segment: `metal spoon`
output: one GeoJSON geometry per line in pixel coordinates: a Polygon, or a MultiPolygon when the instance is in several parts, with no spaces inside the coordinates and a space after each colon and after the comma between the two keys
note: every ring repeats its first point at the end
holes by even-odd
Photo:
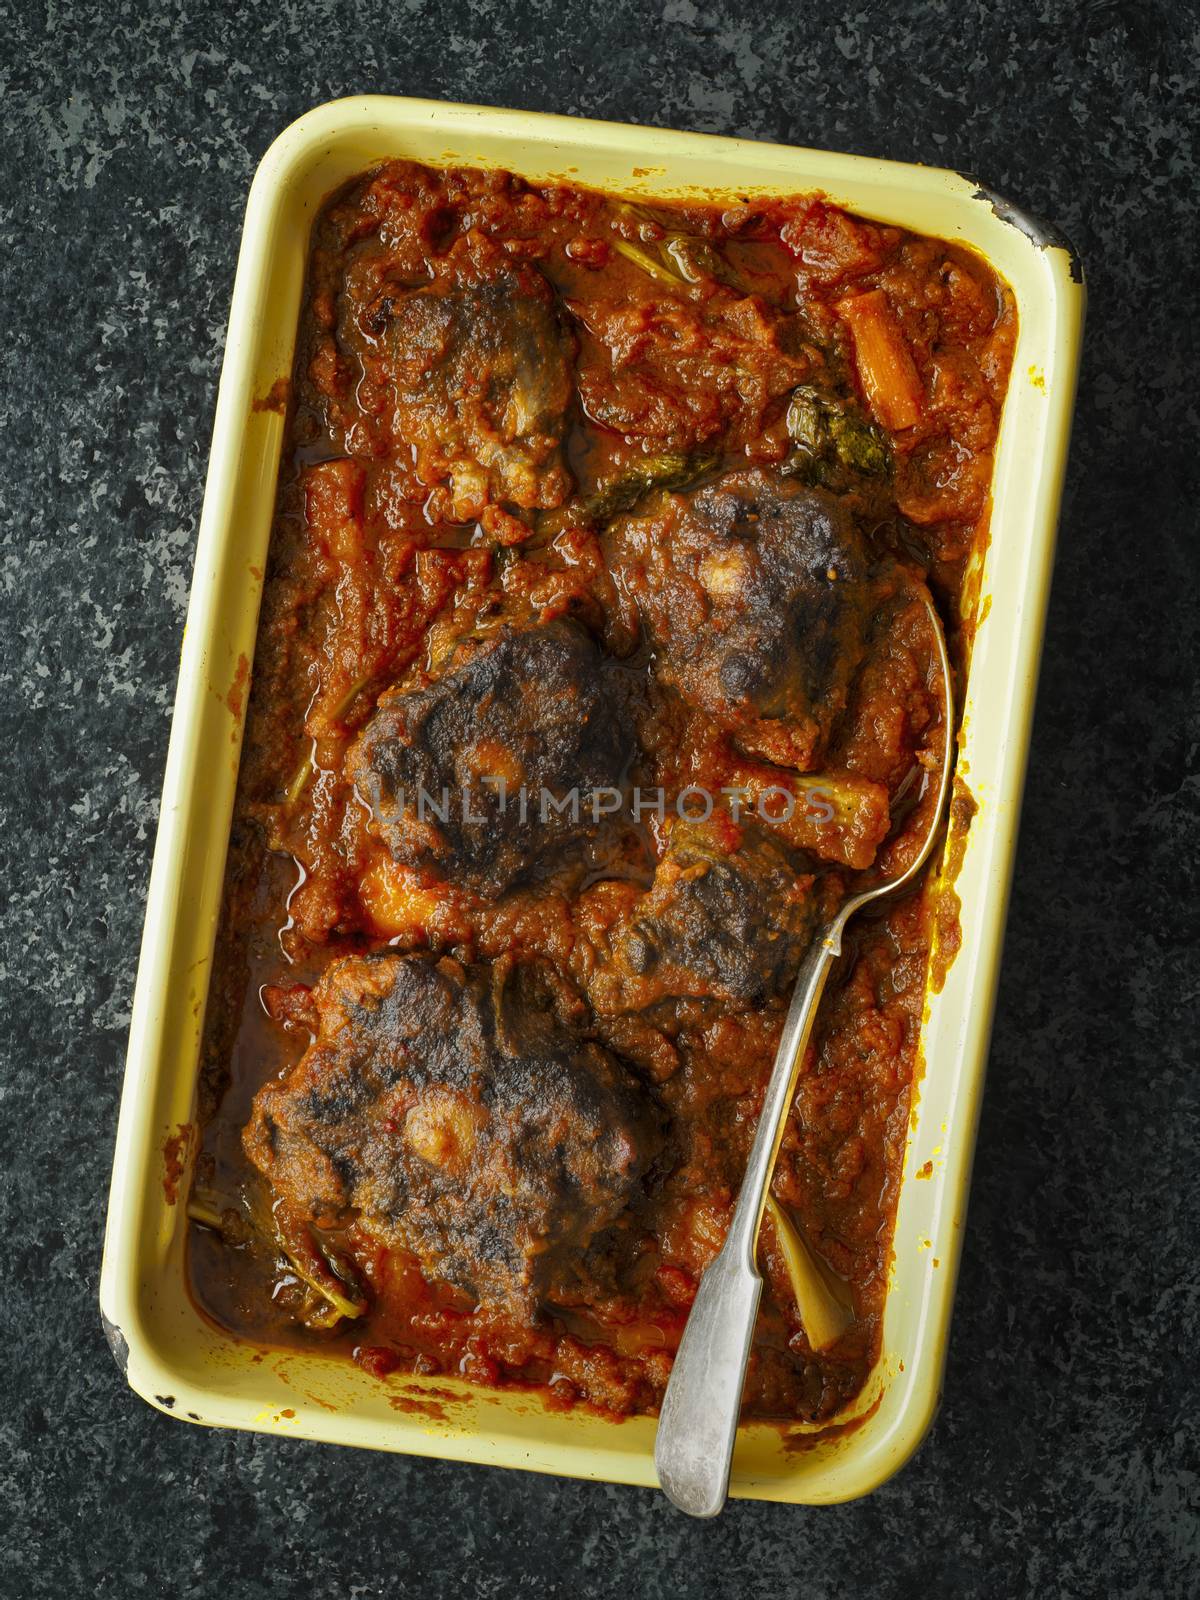
{"type": "Polygon", "coordinates": [[[757,1236],[786,1116],[793,1099],[796,1079],[829,972],[841,949],[842,933],[856,911],[909,883],[927,860],[937,836],[951,784],[954,754],[952,677],[942,628],[934,606],[928,603],[944,684],[945,744],[936,800],[921,848],[904,872],[889,882],[853,895],[815,938],[800,969],[772,1071],[746,1171],[725,1243],[703,1276],[683,1334],[663,1402],[656,1438],[655,1463],[662,1489],[678,1508],[695,1517],[712,1517],[721,1511],[726,1499],[745,1377],[762,1285],[756,1262],[757,1236]]]}

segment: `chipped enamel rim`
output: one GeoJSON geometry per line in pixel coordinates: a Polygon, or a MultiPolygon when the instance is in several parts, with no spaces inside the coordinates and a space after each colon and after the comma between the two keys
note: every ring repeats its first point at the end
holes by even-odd
{"type": "Polygon", "coordinates": [[[793,1503],[828,1503],[866,1494],[892,1474],[916,1449],[935,1414],[944,1362],[997,978],[1076,377],[1085,296],[1078,262],[1063,238],[968,178],[948,171],[710,136],[399,98],[367,97],[326,103],[287,128],[264,157],[251,188],[233,298],[148,898],[114,1164],[99,1302],[110,1347],[134,1390],[159,1408],[197,1422],[630,1484],[654,1484],[652,1418],[613,1423],[579,1413],[552,1413],[527,1394],[483,1391],[449,1377],[373,1379],[343,1359],[252,1347],[213,1326],[195,1310],[184,1287],[184,1209],[166,1193],[163,1146],[174,1136],[185,1167],[177,1193],[189,1184],[197,1064],[284,423],[270,399],[273,384],[290,376],[310,223],[325,194],[386,157],[504,167],[532,179],[559,178],[650,198],[822,192],[851,211],[974,247],[1015,290],[1021,324],[996,459],[991,522],[958,768],[978,801],[958,878],[963,946],[940,993],[929,993],[922,1042],[926,1066],[911,1115],[880,1361],[858,1402],[830,1429],[743,1427],[734,1461],[732,1494],[793,1503]]]}

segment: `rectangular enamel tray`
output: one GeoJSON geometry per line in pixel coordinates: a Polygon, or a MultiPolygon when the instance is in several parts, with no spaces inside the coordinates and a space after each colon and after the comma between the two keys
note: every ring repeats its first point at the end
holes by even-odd
{"type": "Polygon", "coordinates": [[[196,1073],[256,629],[285,420],[265,399],[279,379],[290,379],[311,222],[323,199],[346,179],[389,157],[506,168],[530,179],[556,178],[644,197],[821,191],[852,212],[973,246],[1011,286],[1018,302],[1019,336],[996,460],[989,551],[978,581],[979,621],[968,685],[959,769],[978,803],[958,880],[963,946],[940,993],[928,994],[923,1059],[902,1180],[880,1362],[852,1411],[859,1424],[783,1444],[776,1428],[744,1427],[734,1460],[732,1494],[799,1503],[833,1502],[868,1493],[910,1457],[934,1417],[944,1363],[997,976],[1075,383],[1084,298],[1080,271],[1064,239],[962,176],[947,171],[701,135],[405,99],[372,97],[328,103],[293,123],[268,151],[252,184],[236,278],[150,885],[113,1172],[100,1298],[107,1339],[133,1390],[174,1416],[213,1425],[651,1486],[654,1420],[611,1421],[547,1411],[528,1395],[485,1392],[439,1375],[436,1402],[422,1407],[419,1377],[378,1381],[343,1359],[254,1348],[223,1333],[196,1313],[184,1285],[184,1234],[196,1073]],[[164,1148],[173,1137],[186,1162],[175,1200],[164,1180],[164,1148]]]}

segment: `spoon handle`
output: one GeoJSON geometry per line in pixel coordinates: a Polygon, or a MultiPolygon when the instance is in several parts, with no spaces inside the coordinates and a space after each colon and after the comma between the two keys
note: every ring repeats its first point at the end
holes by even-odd
{"type": "Polygon", "coordinates": [[[767,1089],[745,1175],[724,1245],[704,1274],[686,1324],[663,1401],[656,1438],[655,1463],[662,1489],[678,1508],[695,1517],[714,1517],[725,1503],[746,1370],[763,1281],[756,1266],[756,1242],[769,1183],[798,1071],[830,968],[839,951],[844,918],[840,916],[815,939],[800,970],[767,1089]]]}

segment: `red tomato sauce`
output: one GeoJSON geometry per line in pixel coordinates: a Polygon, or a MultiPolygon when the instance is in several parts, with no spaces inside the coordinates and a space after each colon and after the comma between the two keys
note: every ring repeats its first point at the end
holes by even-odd
{"type": "MultiPolygon", "coordinates": [[[[796,954],[700,980],[681,894],[750,851],[745,823],[720,804],[694,857],[674,856],[685,830],[654,813],[575,839],[494,891],[464,880],[454,854],[387,834],[355,780],[367,731],[399,696],[437,693],[446,650],[493,639],[498,617],[521,629],[562,626],[595,653],[602,697],[621,697],[634,776],[662,791],[667,818],[684,788],[759,797],[754,884],[800,944],[817,914],[871,875],[897,871],[920,831],[925,779],[945,740],[921,595],[933,594],[961,674],[969,624],[959,615],[967,557],[984,540],[993,451],[1017,327],[1011,294],[985,263],[959,247],[852,217],[816,196],[664,206],[486,172],[392,163],[358,179],[327,202],[313,235],[206,1032],[190,1248],[192,1291],[206,1313],[250,1341],[336,1350],[378,1376],[417,1372],[540,1389],[555,1406],[585,1405],[616,1416],[657,1410],[697,1282],[724,1237],[778,1037],[796,954]],[[343,1205],[311,1204],[291,1155],[273,1177],[277,1130],[254,1097],[298,1080],[318,1026],[311,990],[338,960],[377,955],[442,960],[455,975],[532,964],[549,984],[564,1029],[612,1062],[652,1112],[654,1152],[629,1178],[631,1199],[547,1293],[517,1302],[441,1276],[429,1250],[405,1245],[404,1218],[366,1215],[343,1171],[343,1205]],[[769,552],[764,519],[841,530],[876,587],[830,648],[819,694],[797,702],[774,659],[792,640],[754,646],[754,622],[792,582],[788,540],[769,552]],[[635,969],[628,931],[642,912],[682,940],[648,971],[635,969]],[[788,833],[772,832],[764,792],[830,788],[835,804],[802,807],[788,833]],[[731,546],[721,519],[734,500],[754,527],[731,546]],[[745,688],[774,670],[783,700],[745,688]]],[[[936,911],[927,879],[852,926],[820,1014],[783,1139],[773,1192],[851,1315],[832,1348],[811,1349],[772,1234],[760,1243],[766,1286],[744,1400],[749,1417],[828,1419],[857,1394],[876,1359],[936,911]]],[[[491,775],[517,762],[513,743],[481,738],[474,754],[491,775]]],[[[801,640],[797,674],[814,666],[801,640]]]]}

